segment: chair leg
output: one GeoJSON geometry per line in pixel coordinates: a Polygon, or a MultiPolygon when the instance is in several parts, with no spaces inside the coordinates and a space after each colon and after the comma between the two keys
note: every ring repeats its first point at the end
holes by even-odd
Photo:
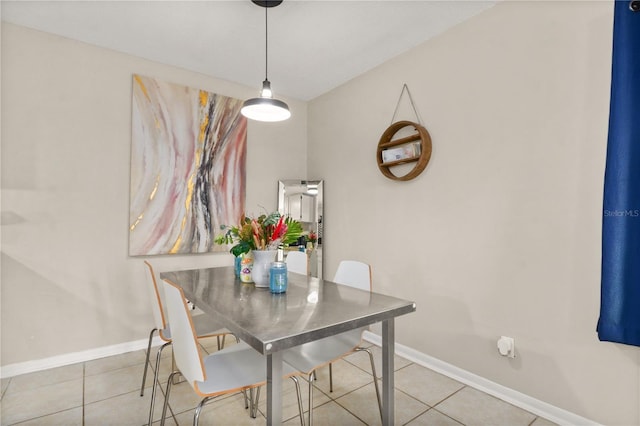
{"type": "Polygon", "coordinates": [[[199,417],[202,409],[205,404],[210,400],[214,398],[215,397],[205,397],[198,405],[196,408],[194,413],[193,426],[197,426],[199,422],[199,417]]]}
{"type": "MultiPolygon", "coordinates": [[[[294,381],[298,403],[299,415],[301,426],[305,426],[304,417],[304,410],[300,386],[298,378],[294,376],[289,377],[294,381]]],[[[252,403],[252,408],[251,415],[252,419],[257,417],[257,410],[259,402],[260,390],[259,386],[256,391],[256,396],[254,401],[253,396],[251,396],[252,403]]],[[[250,388],[251,395],[253,394],[253,388],[250,388]]]]}
{"type": "Polygon", "coordinates": [[[374,358],[372,352],[367,348],[358,347],[355,351],[364,351],[368,353],[369,357],[374,381],[374,385],[378,403],[381,420],[383,419],[382,405],[381,401],[381,397],[379,387],[377,380],[377,376],[375,367],[374,358]]]}
{"type": "Polygon", "coordinates": [[[254,399],[254,390],[255,389],[251,388],[249,390],[249,414],[251,418],[254,418],[254,408],[255,404],[254,399]]]}
{"type": "Polygon", "coordinates": [[[296,393],[298,401],[299,414],[301,426],[305,426],[304,417],[304,411],[300,386],[298,378],[295,376],[291,376],[291,378],[294,382],[296,390],[296,393]]]}
{"type": "Polygon", "coordinates": [[[144,390],[146,379],[147,372],[150,358],[150,352],[153,336],[154,334],[157,330],[157,328],[153,328],[150,333],[148,341],[148,345],[146,355],[146,360],[144,370],[141,387],[140,394],[141,398],[144,394],[144,390]]]}
{"type": "Polygon", "coordinates": [[[330,392],[333,392],[333,388],[332,371],[332,363],[329,363],[329,374],[330,388],[330,392]]]}
{"type": "Polygon", "coordinates": [[[242,392],[244,399],[245,405],[245,409],[248,409],[249,407],[249,401],[247,396],[246,389],[243,389],[242,392]]]}
{"type": "MultiPolygon", "coordinates": [[[[160,426],[164,426],[165,421],[166,411],[168,404],[169,397],[174,375],[179,374],[180,374],[179,371],[175,371],[170,374],[165,394],[165,400],[164,402],[162,414],[160,426]]],[[[151,423],[149,423],[149,426],[151,426],[151,423]]]]}
{"type": "Polygon", "coordinates": [[[257,412],[260,394],[260,387],[255,388],[251,388],[250,389],[250,417],[255,419],[257,416],[257,412]],[[254,397],[254,390],[255,389],[255,400],[254,397]]]}
{"type": "Polygon", "coordinates": [[[308,381],[309,387],[308,391],[309,401],[309,414],[308,419],[309,417],[308,425],[311,426],[313,425],[313,381],[315,377],[315,371],[308,375],[308,381]]]}
{"type": "MultiPolygon", "coordinates": [[[[149,416],[148,425],[151,426],[152,424],[153,414],[157,389],[159,385],[159,378],[158,380],[161,355],[162,352],[165,347],[171,344],[171,342],[167,342],[160,347],[157,352],[156,359],[154,374],[154,378],[152,390],[152,394],[151,398],[149,416]]],[[[166,395],[165,397],[165,403],[166,401],[166,395]]]]}

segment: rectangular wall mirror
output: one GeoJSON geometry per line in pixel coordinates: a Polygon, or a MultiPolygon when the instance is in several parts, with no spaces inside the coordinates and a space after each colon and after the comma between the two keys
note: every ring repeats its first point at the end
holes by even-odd
{"type": "Polygon", "coordinates": [[[304,230],[305,238],[300,240],[298,246],[289,246],[284,249],[284,258],[291,250],[305,251],[308,258],[308,272],[311,276],[322,278],[323,274],[322,249],[323,245],[323,180],[281,180],[278,184],[278,210],[281,214],[290,216],[301,223],[304,230]]]}

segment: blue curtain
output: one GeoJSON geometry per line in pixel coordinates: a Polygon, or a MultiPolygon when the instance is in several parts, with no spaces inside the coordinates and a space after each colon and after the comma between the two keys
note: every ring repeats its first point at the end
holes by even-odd
{"type": "Polygon", "coordinates": [[[604,189],[602,253],[601,302],[600,316],[597,327],[599,340],[640,346],[640,10],[640,1],[615,1],[610,115],[604,189]]]}

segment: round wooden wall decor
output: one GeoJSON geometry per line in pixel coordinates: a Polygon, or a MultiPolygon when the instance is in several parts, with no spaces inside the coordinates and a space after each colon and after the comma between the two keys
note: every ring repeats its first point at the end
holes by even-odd
{"type": "Polygon", "coordinates": [[[426,128],[419,124],[409,121],[399,121],[390,125],[382,135],[378,144],[377,153],[377,160],[380,171],[387,177],[393,180],[408,181],[418,176],[426,167],[430,159],[432,150],[432,145],[431,138],[426,128]],[[413,169],[403,176],[397,176],[391,170],[392,167],[413,162],[416,163],[413,169]],[[412,126],[415,130],[415,134],[397,139],[392,139],[398,132],[408,126],[412,126]]]}

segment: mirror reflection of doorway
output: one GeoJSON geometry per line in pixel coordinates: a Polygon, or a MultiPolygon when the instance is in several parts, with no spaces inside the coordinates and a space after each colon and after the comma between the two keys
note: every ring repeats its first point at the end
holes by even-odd
{"type": "Polygon", "coordinates": [[[322,256],[323,240],[323,180],[281,180],[278,184],[278,210],[282,215],[287,215],[300,222],[304,231],[303,237],[297,243],[284,248],[284,256],[292,250],[304,251],[307,255],[309,260],[309,274],[315,277],[322,278],[323,268],[322,256]]]}

